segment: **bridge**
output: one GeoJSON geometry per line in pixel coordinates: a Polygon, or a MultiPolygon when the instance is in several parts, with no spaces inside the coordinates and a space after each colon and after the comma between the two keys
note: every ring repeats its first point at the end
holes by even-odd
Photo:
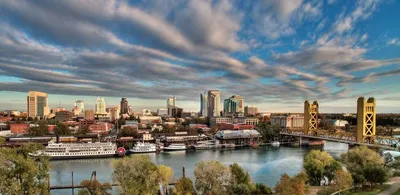
{"type": "Polygon", "coordinates": [[[372,147],[387,149],[397,149],[400,143],[400,140],[392,137],[376,136],[376,102],[374,98],[369,98],[366,101],[364,97],[360,97],[357,101],[357,127],[355,133],[350,133],[348,132],[340,134],[333,134],[327,131],[321,130],[318,126],[318,122],[319,106],[317,101],[315,101],[311,104],[308,100],[304,102],[304,122],[302,131],[290,131],[283,129],[280,134],[281,135],[293,137],[299,137],[301,142],[303,138],[315,140],[324,140],[336,142],[345,143],[351,145],[362,145],[372,147]]]}

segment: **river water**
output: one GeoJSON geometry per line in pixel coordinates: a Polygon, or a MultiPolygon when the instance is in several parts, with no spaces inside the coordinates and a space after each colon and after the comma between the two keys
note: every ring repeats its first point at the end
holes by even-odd
{"type": "MultiPolygon", "coordinates": [[[[236,162],[246,170],[248,171],[253,181],[259,183],[265,183],[272,187],[275,186],[283,173],[294,175],[300,172],[303,166],[303,157],[313,148],[305,147],[286,147],[282,146],[277,148],[265,147],[266,148],[251,149],[211,150],[165,152],[158,154],[148,154],[152,161],[158,164],[163,164],[171,167],[174,171],[174,179],[179,179],[182,175],[182,166],[186,167],[186,175],[194,181],[193,171],[196,164],[201,161],[214,160],[218,161],[225,165],[229,165],[236,162]]],[[[74,184],[77,185],[84,179],[90,180],[91,172],[95,170],[97,174],[97,179],[101,182],[112,182],[113,162],[118,159],[109,158],[107,159],[65,160],[61,161],[50,161],[50,185],[70,185],[72,181],[71,172],[74,171],[74,184]]],[[[319,148],[331,153],[335,158],[339,157],[341,153],[347,152],[348,148],[347,144],[327,142],[324,146],[319,148]]],[[[52,190],[50,194],[72,194],[72,189],[66,190],[52,190]]],[[[116,194],[116,189],[112,191],[116,194]]],[[[77,188],[74,193],[77,194],[77,188]]]]}

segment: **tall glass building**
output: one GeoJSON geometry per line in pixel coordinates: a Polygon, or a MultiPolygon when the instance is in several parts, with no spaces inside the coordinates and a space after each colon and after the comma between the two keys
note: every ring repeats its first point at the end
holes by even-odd
{"type": "Polygon", "coordinates": [[[96,103],[96,107],[95,114],[106,114],[106,106],[104,98],[99,98],[101,97],[97,98],[96,103]]]}
{"type": "Polygon", "coordinates": [[[79,108],[80,112],[80,113],[84,113],[85,109],[84,108],[84,101],[82,100],[78,100],[76,101],[75,102],[75,107],[79,108]]]}
{"type": "Polygon", "coordinates": [[[210,117],[215,117],[220,116],[220,91],[218,90],[211,90],[209,91],[208,92],[207,102],[208,104],[208,108],[207,112],[208,112],[207,116],[210,117]]]}
{"type": "Polygon", "coordinates": [[[201,93],[200,96],[200,116],[204,116],[207,117],[208,115],[207,111],[208,105],[207,96],[207,92],[203,92],[205,93],[201,93]]]}

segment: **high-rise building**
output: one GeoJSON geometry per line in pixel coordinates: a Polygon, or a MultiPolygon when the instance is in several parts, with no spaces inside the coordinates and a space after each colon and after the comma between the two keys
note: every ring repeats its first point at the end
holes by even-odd
{"type": "Polygon", "coordinates": [[[109,111],[110,115],[111,121],[114,121],[118,119],[119,117],[118,111],[119,113],[118,107],[111,107],[110,109],[110,113],[109,111]]]}
{"type": "Polygon", "coordinates": [[[81,113],[81,109],[80,111],[79,107],[75,107],[72,109],[72,113],[76,116],[80,114],[81,113]]]}
{"type": "Polygon", "coordinates": [[[254,106],[245,106],[244,111],[245,116],[253,116],[257,115],[258,111],[258,107],[254,106]]]}
{"type": "Polygon", "coordinates": [[[47,116],[50,112],[50,110],[48,106],[48,97],[47,93],[40,92],[36,91],[30,91],[28,92],[27,101],[27,107],[28,117],[38,117],[36,116],[42,117],[47,116]]]}
{"type": "Polygon", "coordinates": [[[182,116],[183,109],[181,108],[176,107],[172,109],[172,117],[177,118],[181,118],[182,116]]]}
{"type": "Polygon", "coordinates": [[[167,100],[167,104],[168,114],[170,116],[172,116],[172,109],[175,108],[176,98],[174,95],[172,98],[168,98],[167,100]]]}
{"type": "Polygon", "coordinates": [[[106,106],[104,98],[100,98],[99,96],[96,101],[95,114],[107,114],[106,111],[106,106]]]}
{"type": "Polygon", "coordinates": [[[201,93],[200,96],[200,116],[205,116],[206,118],[208,114],[207,111],[208,109],[207,92],[203,92],[205,93],[201,93]]]}
{"type": "Polygon", "coordinates": [[[84,101],[82,100],[78,100],[76,101],[75,102],[75,107],[79,108],[80,112],[80,113],[84,113],[85,109],[84,108],[84,101]]]}
{"type": "Polygon", "coordinates": [[[120,103],[120,114],[127,114],[128,112],[128,102],[126,98],[122,98],[121,102],[120,103]]]}
{"type": "Polygon", "coordinates": [[[85,110],[84,114],[85,112],[85,120],[94,120],[94,111],[92,110],[85,110]]]}
{"type": "Polygon", "coordinates": [[[166,109],[160,108],[161,109],[157,109],[157,115],[160,116],[164,117],[168,115],[168,111],[166,109]]]}
{"type": "Polygon", "coordinates": [[[133,110],[131,105],[129,105],[128,108],[128,112],[129,114],[133,114],[133,110]]]}
{"type": "Polygon", "coordinates": [[[244,111],[244,106],[243,97],[236,95],[233,96],[228,99],[225,99],[224,102],[224,113],[227,114],[233,114],[233,115],[237,113],[243,113],[244,111]]]}
{"type": "Polygon", "coordinates": [[[208,91],[208,98],[207,96],[208,102],[208,112],[207,116],[209,117],[213,117],[220,116],[220,91],[218,90],[212,90],[208,91]]]}

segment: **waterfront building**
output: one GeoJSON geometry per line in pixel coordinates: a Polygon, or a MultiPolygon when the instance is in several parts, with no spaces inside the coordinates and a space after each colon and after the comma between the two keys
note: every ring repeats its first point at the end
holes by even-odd
{"type": "Polygon", "coordinates": [[[304,124],[304,116],[292,115],[290,116],[271,116],[270,119],[271,124],[275,124],[278,125],[283,128],[291,129],[296,128],[298,129],[303,128],[304,124]]]}
{"type": "Polygon", "coordinates": [[[127,114],[128,112],[128,103],[127,98],[122,98],[122,99],[120,103],[120,114],[127,114]]]}
{"type": "Polygon", "coordinates": [[[106,110],[106,104],[104,98],[100,98],[99,96],[96,101],[95,114],[98,114],[103,115],[107,113],[106,110]]]}
{"type": "Polygon", "coordinates": [[[172,98],[168,98],[167,101],[168,116],[172,116],[172,109],[175,108],[176,104],[175,106],[176,101],[176,97],[174,95],[172,98]]]}
{"type": "Polygon", "coordinates": [[[87,120],[94,120],[94,111],[92,110],[85,110],[84,114],[85,113],[84,119],[87,120]]]}
{"type": "Polygon", "coordinates": [[[35,91],[30,91],[28,92],[27,101],[27,107],[28,117],[30,117],[34,118],[39,116],[40,117],[44,117],[50,114],[50,110],[48,106],[48,94],[46,93],[35,91]]]}
{"type": "Polygon", "coordinates": [[[58,121],[71,121],[73,118],[74,114],[72,112],[68,111],[60,111],[56,113],[55,114],[55,120],[58,121]]]}
{"type": "Polygon", "coordinates": [[[244,115],[247,116],[256,116],[258,113],[258,107],[254,106],[245,106],[244,111],[244,115]]]}
{"type": "Polygon", "coordinates": [[[78,100],[76,101],[75,102],[75,107],[78,107],[80,111],[80,113],[84,113],[85,109],[84,108],[84,101],[82,100],[78,100]]]}
{"type": "Polygon", "coordinates": [[[207,110],[208,112],[207,116],[210,117],[216,117],[220,116],[220,91],[218,90],[210,90],[209,92],[208,90],[208,95],[207,100],[208,106],[207,110]]]}
{"type": "Polygon", "coordinates": [[[207,92],[203,92],[205,93],[201,93],[200,96],[200,116],[207,117],[208,111],[207,112],[208,108],[208,105],[207,92]]]}
{"type": "Polygon", "coordinates": [[[215,126],[219,124],[242,124],[255,126],[259,123],[259,119],[258,118],[240,117],[234,118],[236,117],[212,117],[210,120],[210,124],[211,126],[215,126]]]}

